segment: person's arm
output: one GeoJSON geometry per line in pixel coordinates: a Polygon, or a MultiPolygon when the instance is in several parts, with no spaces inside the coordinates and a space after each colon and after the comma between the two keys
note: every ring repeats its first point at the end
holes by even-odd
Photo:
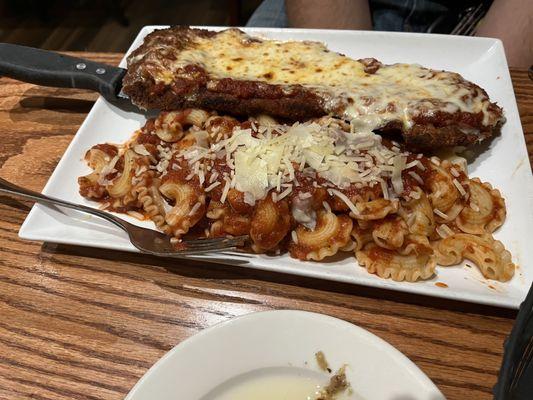
{"type": "Polygon", "coordinates": [[[372,30],[372,25],[368,0],[285,0],[287,16],[291,27],[304,28],[343,29],[372,30]]]}
{"type": "Polygon", "coordinates": [[[509,65],[515,67],[527,68],[533,64],[533,0],[495,0],[477,30],[476,36],[492,37],[501,39],[504,45],[509,65]]]}

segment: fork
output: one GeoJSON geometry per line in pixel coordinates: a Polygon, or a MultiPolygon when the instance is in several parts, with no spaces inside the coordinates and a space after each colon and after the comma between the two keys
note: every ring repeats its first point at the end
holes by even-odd
{"type": "Polygon", "coordinates": [[[0,178],[0,193],[5,193],[49,206],[52,205],[57,205],[91,214],[106,220],[119,227],[127,233],[132,244],[141,252],[164,257],[181,257],[187,255],[195,255],[213,252],[219,252],[233,250],[238,246],[243,244],[248,237],[247,235],[229,238],[217,238],[207,239],[185,240],[179,243],[183,249],[178,249],[175,244],[171,242],[171,237],[163,233],[150,229],[139,227],[113,215],[107,212],[82,205],[51,197],[20,187],[0,178]]]}

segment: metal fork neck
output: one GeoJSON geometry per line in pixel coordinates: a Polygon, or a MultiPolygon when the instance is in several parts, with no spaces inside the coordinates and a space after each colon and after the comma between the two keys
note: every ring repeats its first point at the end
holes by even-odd
{"type": "Polygon", "coordinates": [[[5,193],[16,196],[23,199],[39,203],[43,203],[51,205],[57,205],[92,214],[107,220],[108,221],[123,229],[127,229],[127,222],[119,219],[108,213],[93,208],[78,204],[75,204],[67,201],[44,195],[40,193],[18,186],[0,178],[0,193],[5,193]]]}

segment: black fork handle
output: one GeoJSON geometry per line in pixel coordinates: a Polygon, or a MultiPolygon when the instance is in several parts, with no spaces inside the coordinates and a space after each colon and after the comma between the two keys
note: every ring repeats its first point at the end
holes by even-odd
{"type": "Polygon", "coordinates": [[[115,101],[122,86],[122,79],[126,71],[125,69],[70,56],[63,55],[55,52],[7,43],[0,43],[0,76],[5,76],[29,83],[52,87],[88,89],[98,92],[109,101],[115,101]]]}

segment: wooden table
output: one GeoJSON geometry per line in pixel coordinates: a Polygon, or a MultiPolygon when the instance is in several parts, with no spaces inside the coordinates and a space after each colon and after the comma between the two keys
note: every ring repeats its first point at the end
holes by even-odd
{"type": "MultiPolygon", "coordinates": [[[[211,325],[250,312],[275,309],[300,309],[328,314],[358,324],[391,343],[418,365],[440,388],[449,399],[489,399],[501,362],[503,340],[510,331],[515,315],[514,311],[411,295],[350,285],[234,267],[168,260],[126,253],[18,240],[17,231],[32,206],[0,195],[0,399],[121,399],[154,362],[177,343],[211,325]]],[[[0,176],[18,184],[40,191],[97,96],[81,90],[63,90],[40,87],[0,78],[0,176]]],[[[525,71],[512,71],[513,78],[529,150],[533,155],[533,85],[525,71]]],[[[115,65],[121,54],[78,54],[115,65]]]]}

